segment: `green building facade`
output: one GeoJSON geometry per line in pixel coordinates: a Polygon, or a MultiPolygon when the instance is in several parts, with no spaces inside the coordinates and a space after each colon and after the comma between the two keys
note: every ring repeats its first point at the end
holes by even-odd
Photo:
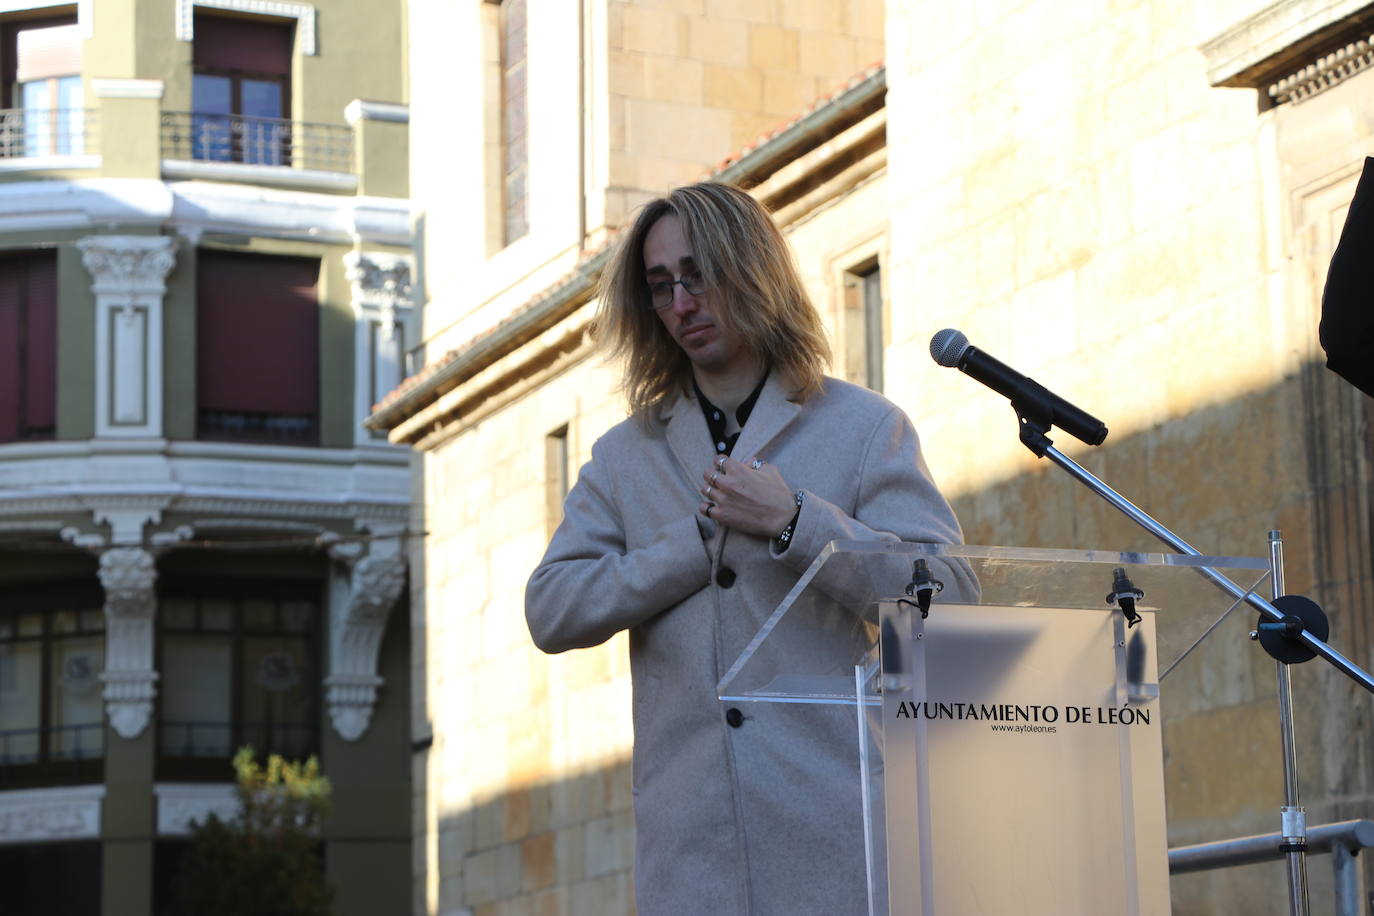
{"type": "Polygon", "coordinates": [[[0,912],[142,914],[160,910],[195,818],[234,812],[230,759],[239,745],[296,758],[318,755],[335,795],[320,843],[339,914],[407,912],[411,901],[411,769],[406,541],[410,491],[406,451],[360,425],[372,406],[407,374],[406,353],[414,344],[404,8],[402,0],[107,0],[57,4],[0,2],[0,754],[0,912]]]}

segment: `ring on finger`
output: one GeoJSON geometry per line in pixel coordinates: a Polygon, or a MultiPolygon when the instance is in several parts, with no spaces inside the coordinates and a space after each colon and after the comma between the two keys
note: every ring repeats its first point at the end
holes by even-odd
{"type": "Polygon", "coordinates": [[[761,468],[765,462],[761,458],[756,458],[751,462],[750,466],[752,469],[757,470],[761,468]]]}
{"type": "Polygon", "coordinates": [[[716,460],[716,465],[717,469],[723,472],[724,470],[725,463],[728,458],[724,455],[720,455],[716,460]]]}
{"type": "Polygon", "coordinates": [[[714,488],[712,485],[708,485],[704,494],[708,502],[712,501],[711,500],[711,493],[714,488]]]}
{"type": "Polygon", "coordinates": [[[716,471],[711,474],[709,478],[710,485],[713,485],[717,482],[720,472],[716,471]]]}

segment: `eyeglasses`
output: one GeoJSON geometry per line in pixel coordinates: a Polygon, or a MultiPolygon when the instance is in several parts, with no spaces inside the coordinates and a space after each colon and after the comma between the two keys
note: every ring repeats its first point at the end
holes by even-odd
{"type": "Polygon", "coordinates": [[[648,285],[651,297],[652,307],[656,310],[662,309],[672,304],[674,297],[674,287],[680,284],[686,292],[694,296],[704,295],[706,291],[706,285],[701,270],[693,270],[684,274],[679,280],[672,280],[658,279],[650,281],[648,285]]]}

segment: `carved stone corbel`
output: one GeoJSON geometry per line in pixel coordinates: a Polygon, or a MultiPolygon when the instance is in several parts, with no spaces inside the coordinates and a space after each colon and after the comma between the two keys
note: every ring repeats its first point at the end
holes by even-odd
{"type": "Polygon", "coordinates": [[[99,576],[105,595],[104,612],[106,620],[106,666],[102,676],[107,713],[115,732],[125,739],[134,739],[146,728],[151,717],[158,673],[154,669],[154,620],[157,603],[155,588],[157,574],[153,554],[140,547],[115,547],[100,555],[99,576]]]}
{"type": "MultiPolygon", "coordinates": [[[[335,731],[346,740],[356,741],[364,734],[369,724],[382,678],[377,673],[377,663],[388,616],[400,595],[406,577],[406,563],[399,538],[374,541],[365,555],[352,560],[347,601],[330,606],[330,671],[325,680],[326,700],[335,731]]],[[[331,551],[337,559],[350,560],[349,553],[331,551]]]]}

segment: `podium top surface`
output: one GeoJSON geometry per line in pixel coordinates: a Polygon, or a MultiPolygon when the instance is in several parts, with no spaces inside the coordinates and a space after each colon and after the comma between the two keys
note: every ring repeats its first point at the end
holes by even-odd
{"type": "Polygon", "coordinates": [[[916,601],[924,583],[934,583],[929,614],[956,613],[959,605],[1102,610],[1113,607],[1111,596],[1121,593],[1120,576],[1143,595],[1135,601],[1142,611],[1155,613],[1158,660],[1163,671],[1222,619],[1228,630],[1251,626],[1251,615],[1234,613],[1240,604],[1213,581],[1217,573],[1264,597],[1269,597],[1269,559],[1102,550],[1076,550],[868,541],[834,541],[825,547],[779,605],[764,620],[717,685],[723,700],[854,704],[861,688],[854,667],[876,670],[878,605],[884,601],[916,601]]]}

